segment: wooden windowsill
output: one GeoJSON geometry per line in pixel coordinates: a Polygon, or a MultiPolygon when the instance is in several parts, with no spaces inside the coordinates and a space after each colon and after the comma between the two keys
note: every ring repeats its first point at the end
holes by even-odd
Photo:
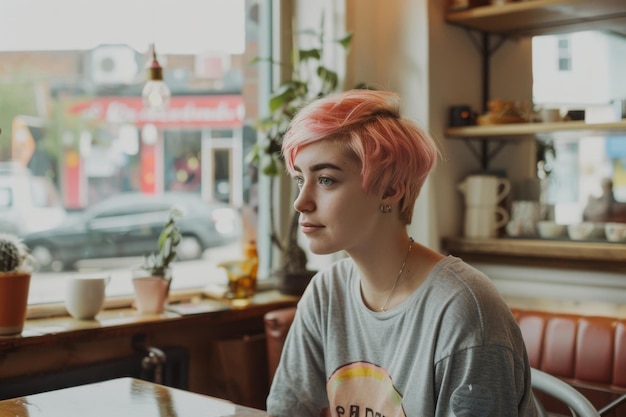
{"type": "MultiPolygon", "coordinates": [[[[34,304],[28,306],[27,319],[35,319],[57,317],[63,316],[70,317],[63,302],[55,302],[57,303],[34,304]]],[[[189,289],[187,290],[179,290],[171,291],[169,298],[170,303],[177,303],[197,301],[206,298],[202,289],[189,289]]],[[[103,307],[103,311],[109,310],[130,309],[134,307],[134,295],[120,295],[122,296],[107,297],[103,307]]]]}
{"type": "Polygon", "coordinates": [[[66,315],[54,315],[50,317],[27,319],[22,335],[10,336],[0,336],[0,351],[29,346],[59,343],[81,339],[90,339],[105,338],[111,336],[130,335],[152,329],[171,326],[192,325],[208,320],[233,321],[257,316],[274,309],[295,305],[299,298],[295,296],[285,295],[275,290],[257,292],[248,306],[241,308],[234,308],[225,300],[217,300],[199,296],[188,301],[172,302],[165,313],[149,315],[140,314],[135,308],[129,307],[106,309],[99,313],[95,320],[81,321],[66,315]]]}

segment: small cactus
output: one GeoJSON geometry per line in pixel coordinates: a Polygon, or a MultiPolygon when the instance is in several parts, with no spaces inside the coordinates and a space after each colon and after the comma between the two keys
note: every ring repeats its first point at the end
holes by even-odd
{"type": "Polygon", "coordinates": [[[25,265],[30,258],[30,255],[27,248],[20,239],[13,235],[0,233],[0,272],[22,271],[24,269],[25,265]]]}

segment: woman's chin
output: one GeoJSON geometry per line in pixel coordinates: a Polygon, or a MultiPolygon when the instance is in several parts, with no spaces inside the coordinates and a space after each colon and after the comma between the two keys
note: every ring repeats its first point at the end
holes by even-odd
{"type": "Polygon", "coordinates": [[[337,249],[328,245],[326,245],[314,242],[310,240],[309,241],[309,251],[316,255],[327,255],[335,253],[341,250],[342,249],[337,249]]]}

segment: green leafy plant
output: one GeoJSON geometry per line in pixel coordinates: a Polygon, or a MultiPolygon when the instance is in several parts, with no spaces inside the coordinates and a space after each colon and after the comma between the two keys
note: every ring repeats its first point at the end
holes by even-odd
{"type": "Polygon", "coordinates": [[[176,251],[177,247],[181,241],[181,235],[180,230],[176,222],[176,218],[182,217],[182,212],[178,209],[174,208],[170,211],[168,219],[164,225],[158,239],[158,252],[150,254],[144,257],[144,261],[141,267],[142,270],[148,271],[151,276],[161,276],[169,278],[170,274],[170,264],[176,257],[176,251]]]}
{"type": "MultiPolygon", "coordinates": [[[[281,152],[282,141],[291,121],[299,109],[312,100],[323,97],[337,91],[339,86],[339,77],[337,71],[326,66],[324,62],[325,47],[338,44],[347,55],[349,51],[353,33],[348,33],[344,37],[326,42],[322,29],[318,31],[308,29],[294,33],[294,45],[298,45],[299,36],[312,40],[314,46],[309,48],[297,48],[292,51],[291,76],[281,84],[270,97],[268,103],[269,115],[259,120],[258,127],[263,134],[262,142],[254,146],[249,156],[248,162],[256,166],[265,176],[276,177],[285,173],[284,163],[281,152]]],[[[297,243],[298,221],[298,213],[294,212],[289,225],[289,231],[283,240],[277,231],[273,205],[270,205],[270,229],[271,241],[283,255],[280,270],[285,273],[298,273],[306,271],[307,255],[297,243]]],[[[268,61],[274,64],[284,65],[271,59],[257,58],[252,62],[268,61]]],[[[270,198],[272,201],[277,182],[273,181],[270,190],[270,198]]],[[[325,25],[322,18],[321,28],[325,25]]]]}
{"type": "Polygon", "coordinates": [[[1,233],[0,236],[0,272],[10,273],[11,272],[21,273],[33,271],[34,263],[34,259],[30,254],[26,246],[17,236],[1,233]]]}

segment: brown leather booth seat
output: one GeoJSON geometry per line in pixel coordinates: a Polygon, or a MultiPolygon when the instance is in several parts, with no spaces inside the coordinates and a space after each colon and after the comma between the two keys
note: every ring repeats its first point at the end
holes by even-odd
{"type": "MultiPolygon", "coordinates": [[[[513,308],[512,312],[521,329],[525,342],[531,366],[540,369],[569,383],[580,391],[599,409],[626,392],[626,320],[608,317],[590,316],[519,309],[513,308]]],[[[550,411],[569,414],[566,408],[557,402],[539,394],[540,399],[550,411]]],[[[626,405],[616,409],[610,416],[626,416],[626,405]]]]}
{"type": "MultiPolygon", "coordinates": [[[[542,370],[566,381],[578,389],[599,409],[611,402],[626,391],[626,320],[607,317],[600,317],[548,312],[536,310],[525,310],[513,308],[512,312],[520,326],[527,349],[531,366],[542,370]]],[[[295,307],[268,312],[265,316],[265,323],[270,381],[278,364],[284,341],[295,313],[295,307]]],[[[548,411],[569,415],[567,408],[556,400],[549,398],[544,394],[538,392],[538,396],[548,411]]],[[[607,415],[618,417],[626,417],[626,404],[607,415]]]]}

